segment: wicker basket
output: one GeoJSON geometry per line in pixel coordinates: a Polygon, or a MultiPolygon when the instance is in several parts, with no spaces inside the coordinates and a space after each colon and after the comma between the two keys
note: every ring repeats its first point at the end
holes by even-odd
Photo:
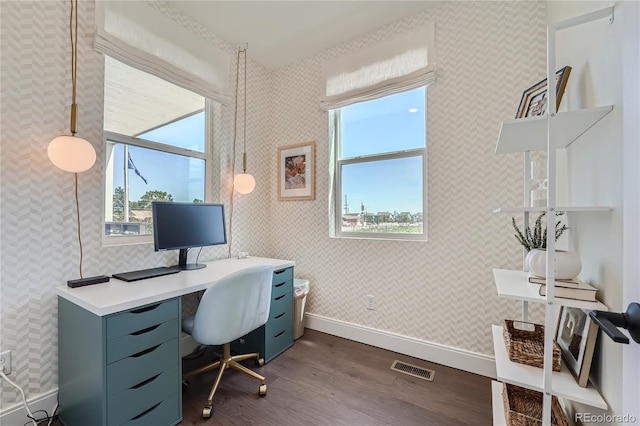
{"type": "MultiPolygon", "coordinates": [[[[502,393],[505,411],[506,422],[508,426],[540,426],[542,423],[542,418],[543,400],[542,393],[508,384],[504,384],[502,393]]],[[[557,398],[552,396],[551,426],[569,426],[568,420],[557,398]]]]}
{"type": "MultiPolygon", "coordinates": [[[[503,336],[509,360],[515,362],[537,367],[542,369],[544,361],[544,326],[539,324],[525,323],[533,326],[534,330],[530,331],[518,329],[514,327],[514,322],[521,322],[507,319],[503,328],[503,336]]],[[[561,367],[561,349],[555,341],[553,346],[552,367],[552,371],[560,371],[561,367]]]]}

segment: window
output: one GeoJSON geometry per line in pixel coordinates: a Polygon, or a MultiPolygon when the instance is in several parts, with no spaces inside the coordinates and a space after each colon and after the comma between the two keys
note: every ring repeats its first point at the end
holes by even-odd
{"type": "Polygon", "coordinates": [[[104,122],[106,170],[105,189],[104,235],[107,244],[151,241],[152,226],[151,215],[151,202],[161,200],[174,201],[205,202],[207,191],[205,187],[210,150],[206,138],[207,118],[205,98],[105,56],[105,111],[104,122]]]}
{"type": "Polygon", "coordinates": [[[335,188],[335,235],[341,237],[417,240],[425,240],[424,216],[426,201],[426,87],[419,88],[332,110],[332,120],[334,128],[335,188]]]}

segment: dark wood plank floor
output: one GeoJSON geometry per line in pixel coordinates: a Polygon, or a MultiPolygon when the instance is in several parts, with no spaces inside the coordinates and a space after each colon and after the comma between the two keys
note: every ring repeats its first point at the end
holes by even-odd
{"type": "MultiPolygon", "coordinates": [[[[268,394],[265,398],[258,396],[259,381],[232,370],[225,373],[214,399],[214,411],[211,418],[203,419],[201,414],[216,372],[209,372],[190,378],[190,387],[183,395],[183,425],[324,426],[430,426],[469,425],[488,426],[492,425],[491,394],[491,379],[311,330],[305,330],[304,336],[296,341],[293,347],[262,367],[256,368],[251,360],[244,361],[246,366],[257,371],[267,378],[268,394]],[[395,359],[435,371],[434,381],[430,382],[391,370],[391,365],[395,359]]],[[[186,372],[203,359],[183,361],[183,368],[186,372]]]]}
{"type": "MultiPolygon", "coordinates": [[[[311,330],[306,330],[304,336],[291,348],[261,368],[256,368],[249,360],[246,365],[267,377],[268,395],[263,398],[258,396],[258,381],[235,371],[226,373],[214,398],[214,413],[210,419],[202,419],[201,412],[214,377],[214,371],[191,378],[189,390],[183,394],[183,425],[249,425],[268,426],[299,425],[356,426],[391,425],[395,426],[428,425],[476,425],[487,426],[492,424],[490,379],[311,330]],[[395,359],[436,371],[434,381],[430,382],[391,370],[391,365],[395,359]]],[[[185,371],[191,367],[184,362],[185,371]]]]}

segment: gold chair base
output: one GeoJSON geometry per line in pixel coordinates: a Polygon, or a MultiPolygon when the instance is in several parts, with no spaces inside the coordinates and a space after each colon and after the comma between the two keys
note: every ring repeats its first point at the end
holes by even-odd
{"type": "Polygon", "coordinates": [[[230,343],[223,344],[223,354],[220,359],[212,363],[183,374],[182,378],[185,379],[204,372],[219,369],[218,373],[208,397],[207,405],[203,410],[203,417],[210,417],[212,409],[212,400],[221,380],[224,371],[230,368],[248,375],[262,382],[258,391],[260,396],[266,396],[266,390],[265,377],[238,363],[249,358],[255,358],[261,366],[263,362],[259,353],[253,353],[231,356],[230,349],[230,343]]]}

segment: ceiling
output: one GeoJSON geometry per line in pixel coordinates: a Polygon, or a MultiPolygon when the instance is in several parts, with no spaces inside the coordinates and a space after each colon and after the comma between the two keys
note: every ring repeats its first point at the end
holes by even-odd
{"type": "Polygon", "coordinates": [[[317,53],[329,47],[430,8],[439,3],[433,0],[411,1],[333,1],[329,0],[317,1],[310,0],[292,1],[250,1],[246,0],[224,1],[208,1],[174,0],[168,2],[180,13],[198,22],[231,44],[242,45],[248,43],[248,56],[269,69],[275,69],[317,53]]]}
{"type": "MultiPolygon", "coordinates": [[[[170,4],[180,13],[200,23],[231,44],[241,45],[247,43],[249,47],[248,56],[269,69],[275,69],[315,54],[332,46],[437,5],[436,1],[317,1],[309,0],[287,1],[256,1],[170,0],[170,4]]],[[[153,76],[122,64],[108,57],[105,61],[105,104],[104,125],[106,130],[127,135],[135,136],[204,108],[204,98],[153,76]]]]}

